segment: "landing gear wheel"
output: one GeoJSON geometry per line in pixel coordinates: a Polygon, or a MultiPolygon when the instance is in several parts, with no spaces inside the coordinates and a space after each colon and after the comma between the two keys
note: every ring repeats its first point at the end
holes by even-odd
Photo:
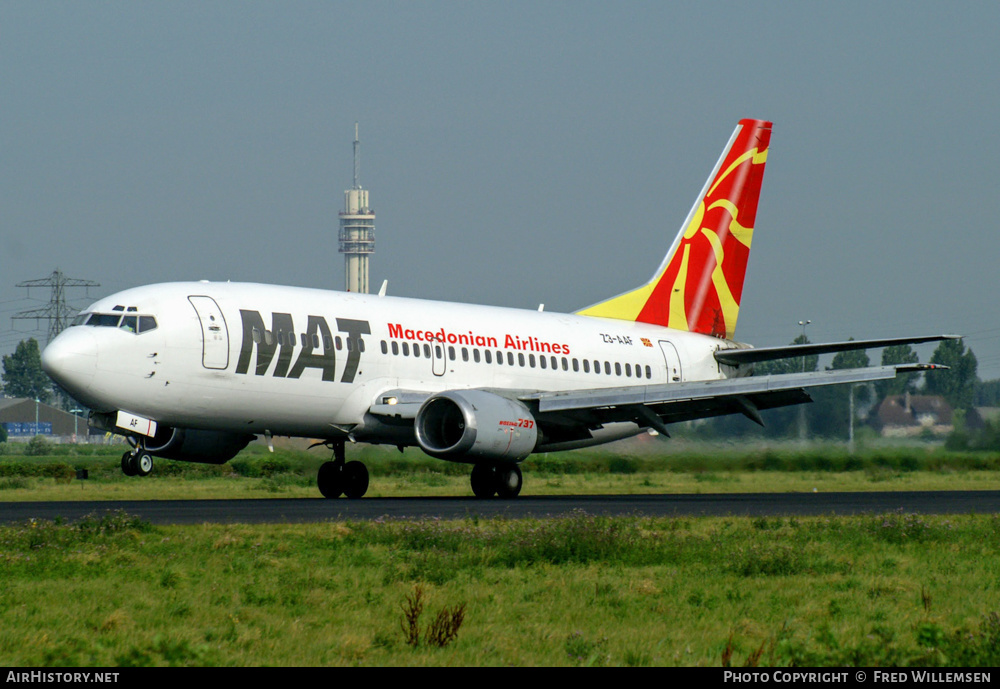
{"type": "Polygon", "coordinates": [[[486,463],[480,463],[473,466],[471,477],[471,486],[474,494],[480,498],[489,498],[494,496],[497,490],[496,485],[496,466],[486,463]]]}
{"type": "Polygon", "coordinates": [[[137,476],[146,476],[150,474],[153,468],[153,460],[152,456],[145,452],[141,452],[136,455],[134,455],[132,461],[137,476]]]}
{"type": "Polygon", "coordinates": [[[499,497],[504,498],[514,498],[519,494],[523,483],[521,471],[516,464],[501,464],[496,471],[496,490],[499,497]]]}
{"type": "Polygon", "coordinates": [[[121,461],[121,471],[127,476],[136,476],[136,471],[132,459],[132,452],[127,451],[123,455],[121,461]]]}
{"type": "Polygon", "coordinates": [[[356,499],[363,497],[367,490],[369,485],[369,476],[367,468],[362,462],[356,461],[351,461],[344,465],[342,473],[343,491],[347,498],[356,499]]]}
{"type": "Polygon", "coordinates": [[[317,478],[317,484],[320,491],[323,496],[330,499],[337,498],[344,492],[343,469],[343,465],[333,461],[323,463],[319,470],[317,478]]]}

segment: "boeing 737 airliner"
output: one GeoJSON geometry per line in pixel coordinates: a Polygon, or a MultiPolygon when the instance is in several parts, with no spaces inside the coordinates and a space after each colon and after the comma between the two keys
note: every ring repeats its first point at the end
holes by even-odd
{"type": "Polygon", "coordinates": [[[155,457],[210,463],[226,463],[257,436],[293,436],[317,439],[333,449],[334,459],[321,466],[317,486],[326,497],[363,497],[370,481],[364,464],[345,460],[345,441],[419,447],[433,457],[471,464],[471,488],[477,496],[515,497],[523,486],[519,463],[532,453],[598,445],[653,429],[667,435],[669,423],[738,412],[761,424],[760,410],[810,401],[806,388],[877,380],[926,366],[906,365],[753,377],[755,361],[943,339],[946,335],[755,349],[733,341],[771,132],[769,121],[741,120],[658,269],[645,285],[572,314],[564,314],[269,285],[203,282],[162,284],[129,289],[94,303],[43,351],[43,368],[66,391],[91,409],[90,424],[126,436],[133,448],[121,458],[126,475],[148,475],[155,457]]]}

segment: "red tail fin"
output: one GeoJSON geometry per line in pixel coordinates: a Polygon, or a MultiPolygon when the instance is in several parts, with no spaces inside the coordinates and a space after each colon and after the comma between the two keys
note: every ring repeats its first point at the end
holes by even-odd
{"type": "Polygon", "coordinates": [[[636,289],[582,310],[578,314],[646,322],[721,337],[732,338],[735,330],[772,126],[770,122],[746,119],[741,120],[660,267],[649,282],[636,289]]]}

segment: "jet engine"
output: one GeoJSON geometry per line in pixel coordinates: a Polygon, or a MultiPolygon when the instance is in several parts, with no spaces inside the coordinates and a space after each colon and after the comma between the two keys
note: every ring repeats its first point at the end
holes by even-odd
{"type": "Polygon", "coordinates": [[[418,444],[428,455],[455,462],[476,463],[485,460],[519,462],[533,452],[538,439],[537,425],[530,411],[521,403],[489,392],[478,390],[452,390],[435,395],[424,402],[415,417],[415,432],[418,444]]]}
{"type": "Polygon", "coordinates": [[[148,453],[154,456],[175,460],[209,464],[222,464],[232,459],[256,437],[249,434],[176,428],[161,426],[154,437],[146,439],[145,448],[148,453]]]}

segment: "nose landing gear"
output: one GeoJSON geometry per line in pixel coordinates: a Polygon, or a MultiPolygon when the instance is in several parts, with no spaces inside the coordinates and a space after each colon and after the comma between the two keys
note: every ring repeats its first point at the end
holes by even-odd
{"type": "Polygon", "coordinates": [[[122,472],[127,476],[146,476],[150,474],[153,468],[153,457],[143,449],[140,444],[134,450],[125,452],[122,457],[121,464],[122,472]]]}

